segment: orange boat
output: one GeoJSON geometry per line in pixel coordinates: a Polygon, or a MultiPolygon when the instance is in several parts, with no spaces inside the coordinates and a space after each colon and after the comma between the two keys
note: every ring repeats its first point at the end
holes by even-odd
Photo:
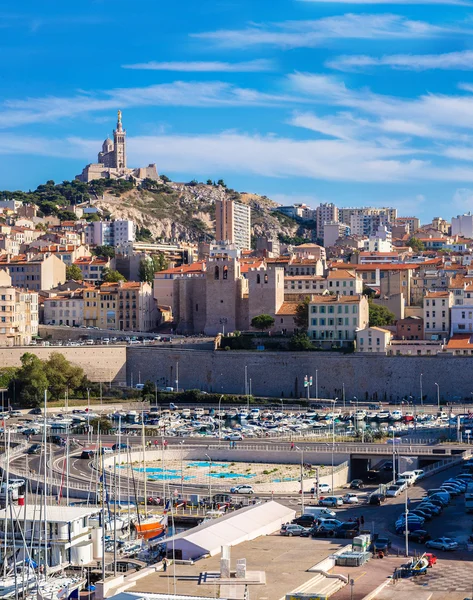
{"type": "Polygon", "coordinates": [[[167,515],[162,515],[156,516],[151,515],[142,518],[141,517],[139,521],[135,522],[135,528],[138,534],[146,535],[152,532],[153,536],[158,534],[166,528],[167,524],[167,515]]]}

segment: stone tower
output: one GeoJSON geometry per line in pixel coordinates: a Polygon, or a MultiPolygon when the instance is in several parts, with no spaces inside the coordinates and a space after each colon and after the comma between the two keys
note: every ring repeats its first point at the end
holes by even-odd
{"type": "Polygon", "coordinates": [[[118,110],[117,127],[113,132],[114,138],[114,167],[118,169],[126,169],[126,145],[125,141],[126,135],[126,130],[123,129],[122,124],[122,115],[121,110],[118,110]]]}

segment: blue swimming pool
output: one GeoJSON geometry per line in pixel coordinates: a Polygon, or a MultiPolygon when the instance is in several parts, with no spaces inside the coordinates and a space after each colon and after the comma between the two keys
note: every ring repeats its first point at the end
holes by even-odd
{"type": "Polygon", "coordinates": [[[197,462],[188,463],[188,466],[191,467],[210,468],[208,467],[216,468],[218,467],[223,468],[227,468],[230,466],[229,463],[213,463],[215,462],[210,463],[209,461],[195,461],[197,462]]]}
{"type": "Polygon", "coordinates": [[[244,474],[229,472],[225,473],[212,473],[211,472],[210,477],[214,478],[229,479],[250,479],[256,476],[256,474],[244,474]]]}

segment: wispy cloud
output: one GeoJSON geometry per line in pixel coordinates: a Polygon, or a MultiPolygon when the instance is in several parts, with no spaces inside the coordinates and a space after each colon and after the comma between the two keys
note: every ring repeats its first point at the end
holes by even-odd
{"type": "Polygon", "coordinates": [[[419,71],[435,69],[448,70],[473,70],[473,51],[466,50],[466,51],[437,54],[426,54],[422,55],[406,54],[387,55],[379,57],[364,55],[345,55],[336,57],[326,62],[326,66],[335,69],[343,71],[352,71],[361,70],[367,67],[388,67],[399,70],[414,70],[419,71]]]}
{"type": "MultiPolygon", "coordinates": [[[[453,166],[446,167],[418,157],[415,148],[382,147],[373,143],[353,140],[298,140],[287,137],[249,135],[244,133],[224,132],[214,135],[173,135],[130,137],[128,147],[130,164],[146,164],[151,160],[157,162],[164,172],[195,174],[214,172],[239,174],[244,173],[276,178],[302,177],[332,181],[376,183],[426,181],[448,181],[473,183],[473,168],[453,166]]],[[[83,160],[93,154],[100,142],[96,140],[73,138],[64,141],[7,135],[0,143],[0,153],[11,153],[59,157],[63,151],[63,157],[83,160]]]]}
{"type": "MultiPolygon", "coordinates": [[[[114,110],[118,107],[125,108],[151,106],[221,107],[228,106],[281,106],[298,101],[293,95],[275,94],[261,92],[255,89],[238,87],[224,82],[189,82],[177,81],[172,83],[133,88],[118,88],[93,94],[81,93],[72,97],[53,97],[29,98],[22,100],[9,100],[0,105],[0,128],[9,128],[39,122],[47,122],[69,117],[76,117],[86,113],[114,110]]],[[[301,98],[301,102],[308,101],[301,98]]]]}
{"type": "Polygon", "coordinates": [[[448,32],[461,32],[462,30],[456,27],[440,26],[421,21],[411,20],[400,15],[388,14],[375,15],[371,14],[349,14],[327,17],[316,20],[294,21],[288,21],[251,26],[241,30],[220,30],[194,34],[192,36],[211,41],[223,47],[240,48],[266,45],[295,48],[300,47],[316,47],[330,39],[356,39],[419,38],[438,36],[448,32]]]}
{"type": "Polygon", "coordinates": [[[178,72],[263,72],[275,70],[273,61],[265,59],[255,59],[255,60],[233,63],[217,61],[204,61],[158,62],[152,61],[144,63],[139,63],[122,65],[122,68],[128,69],[139,70],[169,71],[178,72]]]}

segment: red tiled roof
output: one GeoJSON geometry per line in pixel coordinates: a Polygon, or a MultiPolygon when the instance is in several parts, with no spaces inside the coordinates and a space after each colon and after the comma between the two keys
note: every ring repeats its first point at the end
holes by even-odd
{"type": "Polygon", "coordinates": [[[466,349],[473,350],[473,345],[472,338],[471,334],[454,334],[450,339],[447,344],[446,349],[466,349]]]}

